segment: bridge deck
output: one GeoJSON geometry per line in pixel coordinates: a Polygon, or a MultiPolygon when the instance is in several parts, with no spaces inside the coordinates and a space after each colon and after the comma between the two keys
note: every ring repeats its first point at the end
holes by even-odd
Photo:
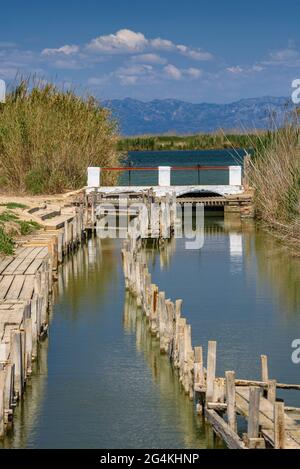
{"type": "Polygon", "coordinates": [[[109,195],[116,195],[130,193],[140,194],[145,193],[150,190],[153,190],[154,194],[158,196],[163,196],[167,194],[167,193],[171,194],[175,193],[177,197],[185,194],[198,193],[213,193],[222,196],[243,194],[244,190],[242,186],[222,185],[191,185],[177,186],[173,186],[108,186],[104,186],[97,188],[88,188],[86,192],[91,192],[96,189],[98,193],[109,195]]]}

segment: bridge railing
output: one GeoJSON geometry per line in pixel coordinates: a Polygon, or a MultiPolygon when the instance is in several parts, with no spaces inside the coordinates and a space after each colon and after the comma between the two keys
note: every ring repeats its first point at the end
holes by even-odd
{"type": "Polygon", "coordinates": [[[138,166],[110,167],[89,167],[87,177],[87,187],[101,187],[101,174],[108,172],[117,172],[123,176],[120,185],[125,186],[153,186],[168,187],[172,185],[219,185],[242,186],[242,166],[219,166],[198,165],[194,166],[169,166],[147,167],[138,166]],[[205,180],[202,175],[203,172],[209,173],[210,177],[205,180]],[[141,175],[143,172],[147,177],[132,177],[136,174],[141,175]],[[193,173],[193,179],[192,184],[190,179],[186,175],[193,173]],[[185,177],[178,178],[177,176],[180,171],[185,177]],[[223,177],[218,177],[218,173],[223,173],[223,177]],[[149,172],[153,175],[148,178],[149,172]]]}

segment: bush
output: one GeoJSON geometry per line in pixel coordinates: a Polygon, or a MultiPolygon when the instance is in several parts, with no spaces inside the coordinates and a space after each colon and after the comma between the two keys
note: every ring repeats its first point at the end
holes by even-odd
{"type": "MultiPolygon", "coordinates": [[[[7,189],[19,192],[40,193],[53,193],[80,188],[86,184],[86,174],[88,166],[118,166],[120,158],[116,150],[117,132],[117,125],[110,117],[109,111],[101,107],[93,97],[82,98],[71,91],[62,91],[52,84],[47,84],[30,80],[23,80],[8,94],[6,104],[0,104],[0,181],[7,189]]],[[[110,184],[114,182],[114,175],[105,171],[103,183],[110,184]]]]}

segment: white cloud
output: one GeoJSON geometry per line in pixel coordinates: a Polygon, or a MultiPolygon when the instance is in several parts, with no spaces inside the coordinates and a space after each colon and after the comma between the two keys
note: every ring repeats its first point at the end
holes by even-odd
{"type": "Polygon", "coordinates": [[[227,67],[226,70],[231,73],[234,74],[239,74],[243,72],[244,71],[243,68],[238,65],[237,66],[227,67]]]}
{"type": "Polygon", "coordinates": [[[192,48],[182,44],[178,45],[168,39],[159,38],[150,39],[146,38],[144,34],[127,29],[122,29],[113,34],[103,35],[91,40],[86,47],[91,52],[96,52],[112,54],[117,53],[130,53],[141,52],[146,49],[151,50],[156,50],[173,51],[185,56],[193,60],[202,61],[207,61],[213,58],[212,54],[199,48],[192,48]]]}
{"type": "Polygon", "coordinates": [[[184,45],[177,45],[176,48],[181,54],[193,60],[200,61],[206,61],[214,59],[211,53],[203,51],[200,49],[196,49],[190,48],[184,45]]]}
{"type": "Polygon", "coordinates": [[[168,64],[165,68],[164,66],[164,71],[167,77],[174,80],[180,80],[186,77],[193,79],[197,79],[198,78],[202,75],[202,71],[200,69],[191,67],[192,68],[185,69],[181,68],[181,69],[171,64],[168,64]]]}
{"type": "Polygon", "coordinates": [[[79,47],[76,45],[66,45],[59,48],[47,48],[42,50],[42,55],[46,56],[58,54],[68,55],[75,54],[79,51],[79,47]]]}
{"type": "Polygon", "coordinates": [[[142,33],[132,31],[128,29],[123,29],[113,34],[100,36],[92,40],[87,46],[89,50],[97,52],[115,53],[126,52],[134,52],[143,50],[148,43],[148,41],[142,33]]]}
{"type": "Polygon", "coordinates": [[[201,69],[190,67],[192,68],[189,68],[184,71],[186,74],[186,75],[190,76],[190,77],[195,79],[199,78],[202,74],[202,70],[199,70],[201,69]]]}
{"type": "Polygon", "coordinates": [[[169,64],[163,68],[167,76],[172,79],[176,80],[180,80],[182,77],[182,73],[180,69],[175,66],[171,64],[169,64]]]}
{"type": "Polygon", "coordinates": [[[149,54],[144,54],[136,55],[131,58],[132,62],[138,63],[142,63],[161,64],[166,64],[167,60],[159,55],[157,54],[151,53],[147,53],[149,54]]]}
{"type": "Polygon", "coordinates": [[[176,47],[174,43],[172,41],[160,38],[155,38],[150,41],[150,45],[154,48],[156,49],[167,50],[172,50],[176,47]]]}
{"type": "Polygon", "coordinates": [[[288,47],[277,50],[270,53],[267,60],[261,62],[262,65],[272,66],[273,65],[277,65],[291,67],[298,67],[300,64],[300,55],[299,51],[295,47],[294,41],[289,41],[288,47]]]}
{"type": "Polygon", "coordinates": [[[137,81],[150,82],[154,79],[156,74],[152,66],[147,64],[138,64],[126,67],[121,67],[115,71],[112,75],[116,77],[119,82],[123,85],[133,85],[137,83],[137,81]]]}

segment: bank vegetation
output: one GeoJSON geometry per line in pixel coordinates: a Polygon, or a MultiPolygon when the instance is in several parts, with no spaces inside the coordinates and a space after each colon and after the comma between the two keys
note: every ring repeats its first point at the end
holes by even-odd
{"type": "Polygon", "coordinates": [[[258,144],[260,137],[260,133],[246,134],[248,133],[224,133],[220,131],[215,133],[203,133],[196,135],[181,136],[175,135],[153,136],[142,136],[123,138],[118,139],[118,149],[121,151],[162,151],[185,150],[203,150],[239,148],[248,148],[250,143],[254,145],[258,144]]]}

